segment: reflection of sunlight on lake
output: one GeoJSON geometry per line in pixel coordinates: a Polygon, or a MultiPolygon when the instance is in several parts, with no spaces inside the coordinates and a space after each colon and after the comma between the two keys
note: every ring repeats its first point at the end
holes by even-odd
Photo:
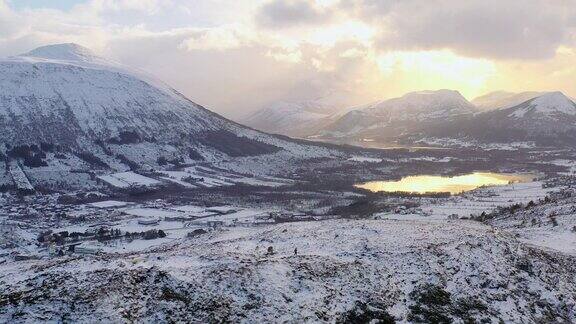
{"type": "Polygon", "coordinates": [[[533,180],[535,176],[532,174],[510,174],[488,173],[477,172],[475,173],[453,177],[431,176],[426,175],[405,177],[398,181],[374,181],[356,185],[354,187],[365,189],[374,192],[392,192],[431,193],[447,192],[454,194],[472,190],[482,186],[499,185],[506,185],[510,183],[524,182],[528,182],[533,180]]]}

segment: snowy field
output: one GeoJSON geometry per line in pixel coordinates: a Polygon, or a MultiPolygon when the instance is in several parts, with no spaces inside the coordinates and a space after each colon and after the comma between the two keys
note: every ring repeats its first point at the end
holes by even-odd
{"type": "Polygon", "coordinates": [[[98,178],[114,187],[121,188],[125,189],[126,188],[143,186],[141,187],[161,185],[161,183],[154,179],[129,171],[130,172],[124,172],[106,175],[99,176],[98,178]]]}
{"type": "MultiPolygon", "coordinates": [[[[415,218],[422,217],[429,219],[446,219],[451,215],[458,215],[458,217],[469,217],[471,214],[478,215],[484,212],[489,212],[498,207],[512,205],[518,203],[526,203],[544,198],[548,193],[556,189],[542,189],[542,182],[537,181],[525,183],[518,183],[510,185],[480,188],[462,195],[452,197],[438,201],[434,200],[421,206],[421,208],[428,216],[414,215],[415,218]]],[[[407,215],[401,215],[386,213],[377,216],[386,218],[401,219],[407,215]]]]}
{"type": "Polygon", "coordinates": [[[19,300],[0,309],[0,321],[57,321],[64,313],[70,321],[81,322],[96,318],[109,322],[135,321],[140,322],[241,322],[248,318],[255,322],[347,322],[355,313],[369,307],[377,318],[392,318],[401,323],[430,321],[430,314],[456,322],[490,320],[505,322],[574,322],[576,318],[573,308],[576,302],[573,274],[576,269],[575,261],[559,255],[547,254],[527,247],[510,235],[479,223],[467,221],[453,221],[335,220],[321,222],[297,223],[251,228],[222,229],[191,239],[169,242],[144,253],[131,253],[85,258],[69,257],[52,261],[32,261],[0,264],[0,302],[8,295],[19,300]],[[441,307],[433,301],[443,295],[441,307]],[[52,300],[58,300],[58,308],[54,307],[52,300]]]}

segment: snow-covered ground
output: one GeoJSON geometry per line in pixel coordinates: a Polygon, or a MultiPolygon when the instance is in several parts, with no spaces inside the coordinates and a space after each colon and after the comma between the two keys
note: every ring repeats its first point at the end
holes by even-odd
{"type": "Polygon", "coordinates": [[[379,163],[383,161],[383,159],[379,158],[368,157],[362,156],[351,156],[353,157],[349,158],[349,162],[350,161],[356,162],[379,163]]]}
{"type": "Polygon", "coordinates": [[[143,176],[139,174],[130,171],[128,172],[124,172],[106,175],[99,176],[98,178],[115,187],[122,188],[128,188],[136,186],[144,186],[142,187],[151,186],[155,186],[160,184],[160,182],[151,178],[143,176]]]}
{"type": "Polygon", "coordinates": [[[335,220],[320,222],[283,224],[263,227],[224,229],[183,241],[175,241],[146,252],[80,258],[68,257],[51,261],[32,261],[0,264],[0,321],[63,321],[85,322],[95,318],[108,322],[192,322],[228,321],[233,322],[348,322],[360,315],[403,322],[433,322],[439,319],[458,322],[487,320],[491,322],[575,322],[576,283],[573,279],[576,263],[574,259],[558,254],[543,252],[525,245],[507,233],[476,222],[461,221],[335,220]]]}
{"type": "Polygon", "coordinates": [[[511,205],[517,203],[526,203],[544,198],[553,189],[542,189],[542,182],[535,181],[526,183],[518,183],[510,185],[490,187],[478,189],[475,192],[453,197],[444,202],[422,206],[423,211],[427,211],[431,214],[430,218],[441,219],[446,219],[448,216],[456,214],[460,217],[469,217],[471,214],[478,215],[484,212],[488,212],[498,207],[511,205]]]}
{"type": "Polygon", "coordinates": [[[576,256],[576,198],[570,195],[567,197],[542,200],[530,205],[524,204],[514,210],[508,209],[502,209],[494,212],[487,217],[487,222],[496,227],[504,229],[516,235],[519,239],[528,244],[576,256]]]}

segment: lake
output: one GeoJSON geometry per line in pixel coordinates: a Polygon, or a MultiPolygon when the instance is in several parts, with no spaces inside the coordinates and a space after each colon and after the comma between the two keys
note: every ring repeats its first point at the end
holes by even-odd
{"type": "Polygon", "coordinates": [[[355,185],[355,187],[365,189],[374,192],[405,192],[421,194],[428,193],[437,193],[448,192],[451,194],[457,194],[475,189],[484,186],[495,186],[506,185],[511,183],[532,182],[536,176],[529,173],[518,174],[504,173],[475,172],[469,174],[451,177],[426,175],[412,176],[405,177],[398,181],[373,181],[355,185]]]}

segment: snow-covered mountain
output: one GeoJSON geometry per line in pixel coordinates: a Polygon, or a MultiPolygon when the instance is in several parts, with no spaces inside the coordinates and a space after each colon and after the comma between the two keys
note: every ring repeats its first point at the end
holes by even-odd
{"type": "Polygon", "coordinates": [[[201,160],[212,161],[237,157],[279,153],[297,156],[317,155],[317,148],[261,133],[230,121],[194,103],[165,84],[143,73],[98,56],[86,48],[73,44],[60,44],[41,47],[21,55],[0,60],[0,156],[27,168],[49,168],[41,171],[37,169],[26,172],[30,178],[33,173],[45,175],[58,171],[54,179],[62,179],[61,172],[96,169],[121,171],[127,168],[155,168],[170,162],[185,163],[201,160]]]}
{"type": "Polygon", "coordinates": [[[344,112],[349,100],[342,95],[332,95],[316,99],[296,101],[282,101],[274,103],[256,112],[242,122],[248,125],[262,131],[296,137],[304,137],[313,134],[338,118],[344,112]]]}
{"type": "Polygon", "coordinates": [[[576,115],[576,105],[571,99],[560,92],[552,92],[540,96],[509,109],[502,109],[505,111],[511,113],[507,116],[517,119],[546,120],[552,120],[558,122],[565,120],[565,118],[576,115]]]}
{"type": "Polygon", "coordinates": [[[576,139],[576,103],[569,97],[560,92],[546,92],[542,93],[526,92],[517,94],[503,93],[494,93],[475,100],[478,108],[464,98],[456,91],[441,90],[410,93],[405,96],[361,107],[351,111],[327,127],[320,133],[320,137],[329,141],[353,143],[368,140],[384,144],[393,142],[410,145],[416,143],[420,145],[450,143],[457,142],[469,146],[475,143],[502,143],[521,142],[541,146],[573,146],[576,139]]]}
{"type": "Polygon", "coordinates": [[[474,120],[477,124],[482,124],[489,128],[497,129],[502,132],[508,130],[522,131],[528,136],[560,134],[559,133],[576,130],[576,105],[571,99],[560,92],[549,92],[533,99],[531,99],[513,107],[495,110],[478,115],[474,120]]]}
{"type": "Polygon", "coordinates": [[[321,125],[330,120],[331,113],[327,113],[323,111],[322,107],[311,102],[277,102],[257,112],[244,121],[248,125],[257,129],[268,132],[281,134],[298,137],[303,136],[317,129],[317,125],[321,125]]]}
{"type": "Polygon", "coordinates": [[[389,137],[416,130],[426,124],[455,119],[463,115],[467,116],[476,112],[476,108],[457,91],[449,90],[439,90],[437,91],[423,91],[409,93],[399,98],[391,99],[360,107],[346,114],[326,128],[327,133],[339,136],[365,136],[376,137],[380,136],[389,137]]]}
{"type": "Polygon", "coordinates": [[[175,139],[181,134],[222,129],[224,121],[201,107],[190,102],[176,92],[164,87],[160,88],[136,76],[129,69],[124,69],[119,65],[99,58],[86,49],[74,44],[63,44],[38,48],[28,53],[5,60],[0,63],[1,78],[0,83],[2,94],[0,101],[1,126],[4,131],[0,136],[0,142],[14,145],[21,144],[38,144],[44,142],[80,147],[96,139],[107,141],[119,136],[125,132],[136,132],[138,138],[175,139]]]}
{"type": "Polygon", "coordinates": [[[475,112],[474,106],[469,103],[458,91],[450,90],[439,90],[437,91],[422,91],[409,93],[401,97],[383,101],[368,106],[362,109],[365,112],[375,116],[388,118],[389,121],[402,121],[406,120],[415,121],[423,121],[433,119],[446,118],[450,118],[464,114],[469,114],[475,112]]]}
{"type": "Polygon", "coordinates": [[[513,107],[524,102],[542,95],[546,93],[533,91],[517,93],[502,91],[495,91],[476,98],[471,101],[480,111],[489,111],[499,109],[503,109],[513,107]]]}
{"type": "Polygon", "coordinates": [[[453,123],[445,123],[430,129],[426,130],[427,135],[434,137],[458,138],[484,142],[533,142],[540,145],[568,145],[573,146],[576,138],[576,103],[561,92],[549,92],[512,107],[493,110],[476,115],[472,118],[459,120],[453,123]]]}

